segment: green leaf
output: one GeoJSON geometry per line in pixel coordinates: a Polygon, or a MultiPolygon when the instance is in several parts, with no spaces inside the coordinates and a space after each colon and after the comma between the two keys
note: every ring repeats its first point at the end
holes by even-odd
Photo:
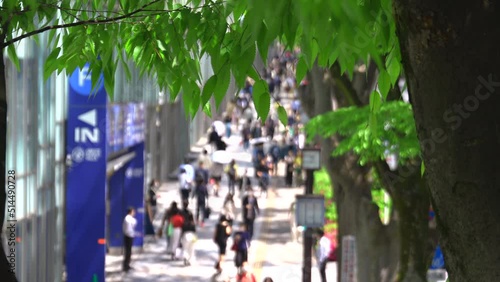
{"type": "Polygon", "coordinates": [[[230,81],[230,69],[228,66],[224,66],[221,70],[218,76],[217,81],[215,88],[215,100],[217,109],[218,109],[220,105],[226,94],[230,81]]]}
{"type": "Polygon", "coordinates": [[[425,165],[423,160],[422,159],[421,166],[421,175],[423,178],[425,171],[425,165]]]}
{"type": "Polygon", "coordinates": [[[382,103],[381,101],[380,94],[379,92],[375,91],[373,91],[370,96],[370,111],[373,112],[378,112],[382,103]]]}
{"type": "Polygon", "coordinates": [[[288,120],[288,116],[286,111],[283,106],[280,105],[278,108],[278,117],[281,123],[285,126],[287,126],[288,120]]]}
{"type": "Polygon", "coordinates": [[[401,65],[399,61],[394,58],[393,58],[390,63],[387,67],[387,71],[390,77],[390,79],[391,85],[395,85],[395,83],[399,77],[401,72],[401,65]]]}
{"type": "Polygon", "coordinates": [[[18,56],[17,56],[14,44],[10,44],[8,47],[8,56],[12,61],[16,67],[19,73],[20,70],[20,64],[18,56]]]}
{"type": "Polygon", "coordinates": [[[61,48],[57,47],[59,48],[56,48],[50,53],[45,62],[44,69],[44,80],[46,81],[51,75],[58,67],[58,62],[57,58],[61,50],[61,48]]]}
{"type": "Polygon", "coordinates": [[[384,100],[385,100],[391,87],[391,78],[389,74],[385,70],[381,70],[381,71],[378,78],[378,86],[380,93],[382,96],[384,100]]]}
{"type": "Polygon", "coordinates": [[[203,110],[206,115],[210,117],[212,117],[211,105],[210,103],[206,103],[203,107],[203,110]]]}
{"type": "Polygon", "coordinates": [[[205,105],[210,99],[210,98],[214,92],[214,90],[217,84],[217,79],[218,81],[217,75],[213,75],[207,80],[203,88],[201,100],[201,105],[205,105]]]}
{"type": "Polygon", "coordinates": [[[261,120],[261,121],[265,121],[266,120],[269,113],[271,103],[271,99],[270,95],[268,91],[266,91],[266,92],[262,94],[257,104],[256,105],[256,109],[257,113],[261,120]]]}
{"type": "Polygon", "coordinates": [[[253,86],[253,94],[252,94],[254,101],[255,107],[258,115],[261,119],[262,120],[266,120],[270,109],[270,96],[267,83],[263,80],[260,80],[255,82],[253,86]]]}
{"type": "Polygon", "coordinates": [[[297,83],[300,83],[304,78],[307,72],[307,65],[305,61],[304,57],[301,57],[298,62],[296,68],[296,79],[297,83]]]}

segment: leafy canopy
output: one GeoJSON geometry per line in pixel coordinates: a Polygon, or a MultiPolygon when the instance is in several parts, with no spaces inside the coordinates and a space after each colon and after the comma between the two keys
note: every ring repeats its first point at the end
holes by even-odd
{"type": "MultiPolygon", "coordinates": [[[[268,47],[277,39],[285,43],[289,49],[298,46],[303,50],[297,68],[297,81],[301,80],[316,60],[320,66],[327,67],[338,61],[342,69],[352,75],[356,62],[374,59],[381,70],[378,88],[383,99],[400,74],[400,56],[392,20],[390,0],[343,0],[339,1],[323,0],[207,0],[188,0],[182,1],[162,0],[5,0],[0,5],[1,40],[0,46],[7,49],[9,55],[18,66],[15,43],[24,38],[31,37],[36,39],[36,35],[48,31],[52,52],[46,60],[45,77],[51,76],[52,72],[65,70],[69,73],[89,62],[95,83],[102,71],[108,93],[113,93],[114,74],[120,63],[127,74],[131,73],[125,63],[132,60],[142,73],[155,77],[160,87],[169,91],[173,99],[181,92],[187,112],[194,115],[200,108],[211,114],[207,102],[213,96],[218,107],[226,94],[232,74],[238,86],[243,87],[247,75],[256,81],[255,102],[259,117],[266,119],[270,105],[270,95],[264,81],[252,65],[258,50],[263,59],[267,58],[268,47]],[[200,60],[209,56],[214,75],[205,81],[201,76],[200,60]]],[[[280,115],[280,120],[286,124],[285,115],[280,115]]]]}
{"type": "Polygon", "coordinates": [[[420,152],[420,148],[417,137],[415,125],[410,104],[400,101],[392,101],[381,104],[378,112],[372,112],[369,106],[361,107],[353,107],[343,108],[316,117],[310,120],[306,127],[309,138],[313,138],[317,134],[323,137],[330,137],[338,133],[342,138],[333,153],[336,156],[351,152],[360,156],[360,161],[363,165],[369,162],[384,160],[388,153],[397,153],[399,161],[401,163],[419,156],[420,152]],[[366,122],[370,117],[370,115],[374,115],[375,124],[368,126],[366,122]]]}

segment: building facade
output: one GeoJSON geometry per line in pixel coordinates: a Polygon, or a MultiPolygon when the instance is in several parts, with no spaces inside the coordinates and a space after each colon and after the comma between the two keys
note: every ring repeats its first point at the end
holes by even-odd
{"type": "MultiPolygon", "coordinates": [[[[51,76],[46,82],[43,78],[44,62],[49,53],[46,34],[41,33],[39,38],[40,44],[28,39],[22,40],[16,48],[21,67],[19,72],[11,61],[5,56],[9,112],[8,116],[6,170],[15,170],[16,182],[16,274],[19,281],[64,282],[65,240],[65,196],[66,187],[65,178],[67,157],[65,153],[68,83],[65,74],[51,76]]],[[[162,95],[153,78],[139,78],[138,72],[132,68],[132,81],[125,81],[123,72],[117,71],[115,87],[114,103],[143,102],[146,108],[146,165],[145,178],[148,182],[152,177],[166,181],[168,173],[180,163],[192,144],[205,133],[211,121],[202,114],[197,115],[194,124],[185,116],[181,99],[171,104],[162,95]]],[[[8,234],[8,230],[3,230],[5,239],[8,234]]]]}

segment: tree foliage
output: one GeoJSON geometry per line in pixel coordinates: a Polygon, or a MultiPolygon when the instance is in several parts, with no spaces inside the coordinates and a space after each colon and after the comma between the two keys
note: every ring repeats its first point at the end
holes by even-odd
{"type": "MultiPolygon", "coordinates": [[[[133,61],[141,73],[155,77],[160,87],[168,89],[173,99],[181,92],[188,112],[193,115],[200,109],[207,109],[207,101],[213,96],[218,106],[225,96],[232,74],[238,86],[242,87],[248,75],[259,85],[266,83],[252,65],[258,49],[263,58],[267,58],[268,47],[277,39],[285,42],[289,49],[299,45],[302,50],[297,69],[297,80],[301,80],[315,60],[322,66],[329,66],[338,61],[342,69],[352,75],[356,62],[372,58],[377,62],[381,71],[378,88],[383,98],[399,75],[401,67],[399,49],[394,31],[390,0],[329,1],[285,0],[270,1],[258,0],[211,0],[207,1],[195,0],[180,1],[168,0],[94,0],[90,1],[80,0],[4,0],[0,10],[0,16],[3,38],[0,46],[7,49],[10,57],[18,66],[14,44],[24,38],[35,37],[42,32],[48,32],[52,51],[46,61],[45,76],[65,70],[69,73],[89,62],[95,83],[102,71],[108,93],[113,93],[113,80],[118,64],[122,64],[127,74],[131,73],[124,62],[133,61]],[[200,59],[209,55],[214,75],[204,82],[201,76],[200,59]]],[[[268,116],[270,96],[267,87],[257,88],[256,106],[259,115],[263,120],[268,116]]]]}
{"type": "Polygon", "coordinates": [[[311,138],[317,134],[324,137],[330,137],[338,134],[343,137],[336,148],[333,153],[336,156],[351,152],[359,155],[361,164],[385,159],[388,153],[396,153],[400,163],[419,156],[420,150],[413,117],[410,104],[400,101],[393,101],[381,104],[378,111],[372,112],[369,106],[361,107],[363,108],[355,107],[342,108],[332,112],[318,116],[310,120],[306,127],[308,134],[311,138]],[[366,124],[372,115],[376,122],[371,127],[366,124]]]}

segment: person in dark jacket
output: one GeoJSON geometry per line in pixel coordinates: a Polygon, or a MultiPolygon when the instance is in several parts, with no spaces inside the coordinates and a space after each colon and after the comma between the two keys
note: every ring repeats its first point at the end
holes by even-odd
{"type": "Polygon", "coordinates": [[[240,273],[240,270],[245,267],[248,261],[248,249],[250,246],[250,235],[246,229],[246,225],[243,221],[240,225],[240,230],[234,233],[233,238],[233,245],[232,249],[236,252],[234,259],[235,265],[238,269],[238,273],[240,273]]]}
{"type": "Polygon", "coordinates": [[[243,220],[246,227],[246,231],[247,231],[249,235],[249,239],[251,240],[253,236],[253,232],[254,222],[256,218],[259,213],[259,208],[257,200],[253,193],[253,192],[252,188],[247,190],[247,195],[243,198],[242,203],[242,208],[243,220]]]}
{"type": "Polygon", "coordinates": [[[207,186],[202,182],[204,181],[200,179],[196,181],[196,186],[193,193],[192,198],[196,197],[197,202],[196,213],[196,222],[201,225],[200,226],[204,227],[205,215],[205,211],[207,207],[208,197],[208,191],[207,186]],[[200,214],[201,216],[201,222],[200,219],[200,214]]]}
{"type": "Polygon", "coordinates": [[[213,238],[214,241],[217,245],[219,249],[219,258],[215,266],[216,269],[218,273],[221,273],[222,271],[221,263],[225,260],[224,259],[226,253],[227,245],[227,241],[230,236],[232,232],[231,226],[230,225],[225,215],[221,215],[219,219],[219,221],[215,228],[214,239],[213,238]]]}

